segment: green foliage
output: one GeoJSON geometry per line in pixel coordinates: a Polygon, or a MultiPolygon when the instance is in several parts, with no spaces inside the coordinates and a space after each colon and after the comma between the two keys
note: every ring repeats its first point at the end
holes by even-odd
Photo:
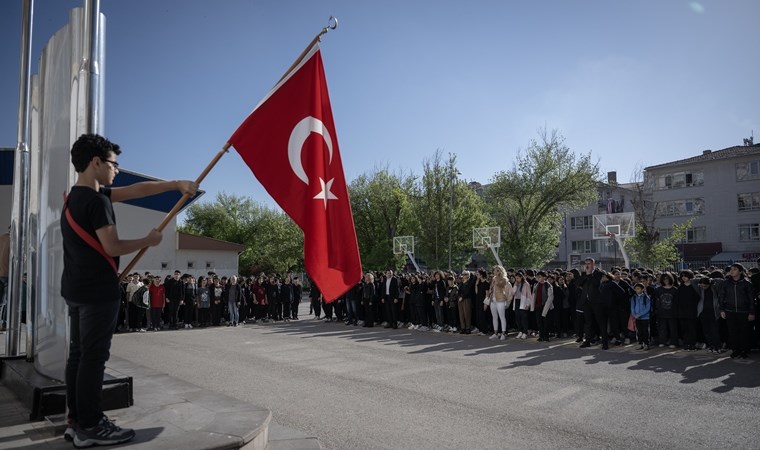
{"type": "Polygon", "coordinates": [[[412,174],[392,173],[386,168],[375,168],[372,172],[361,175],[351,182],[348,187],[361,258],[365,268],[374,269],[396,268],[403,264],[405,257],[393,255],[393,237],[412,234],[415,218],[411,211],[410,197],[415,188],[415,178],[412,174]]]}
{"type": "Polygon", "coordinates": [[[671,266],[680,259],[680,255],[677,246],[680,243],[685,239],[687,231],[692,225],[693,220],[691,218],[688,222],[679,224],[672,224],[672,232],[668,238],[664,239],[659,239],[659,233],[653,236],[651,231],[641,224],[637,224],[635,237],[627,239],[625,245],[631,261],[635,261],[642,267],[657,269],[671,266]]]}
{"type": "MultiPolygon", "coordinates": [[[[585,207],[597,198],[598,166],[591,161],[590,154],[577,156],[564,143],[564,138],[556,132],[539,131],[540,141],[533,140],[524,154],[519,154],[512,169],[496,173],[482,198],[460,178],[455,154],[449,154],[446,159],[439,150],[423,163],[423,174],[420,178],[411,173],[392,173],[386,168],[377,168],[354,179],[348,187],[362,262],[370,270],[401,267],[407,258],[393,255],[393,237],[409,235],[415,236],[415,255],[433,269],[461,269],[475,252],[471,245],[473,228],[498,225],[502,228],[501,258],[506,265],[513,267],[541,267],[553,258],[560,238],[561,212],[585,207]]],[[[214,203],[195,204],[189,208],[183,231],[247,245],[239,260],[242,274],[303,268],[303,233],[285,214],[254,202],[250,199],[221,193],[214,203]]],[[[485,250],[486,259],[495,264],[491,251],[485,250]]]]}
{"type": "Polygon", "coordinates": [[[240,256],[239,265],[241,274],[247,275],[260,272],[282,272],[303,267],[303,234],[287,215],[280,211],[268,208],[247,198],[219,193],[214,202],[195,204],[188,208],[185,223],[178,230],[194,234],[242,244],[248,246],[240,256]]]}
{"type": "Polygon", "coordinates": [[[578,156],[565,145],[563,137],[554,130],[550,135],[544,130],[539,130],[540,141],[533,140],[525,153],[519,155],[512,169],[495,174],[485,192],[485,197],[491,217],[502,229],[502,251],[507,251],[503,261],[509,267],[542,267],[555,256],[562,224],[561,211],[579,209],[596,200],[599,174],[598,165],[592,162],[589,154],[578,156]]]}
{"type": "Polygon", "coordinates": [[[460,179],[456,164],[456,155],[450,154],[445,162],[439,149],[429,160],[423,162],[423,174],[414,203],[414,210],[419,226],[417,235],[416,253],[425,260],[429,268],[461,268],[468,263],[473,252],[472,245],[472,228],[488,226],[490,222],[483,200],[460,179]]]}

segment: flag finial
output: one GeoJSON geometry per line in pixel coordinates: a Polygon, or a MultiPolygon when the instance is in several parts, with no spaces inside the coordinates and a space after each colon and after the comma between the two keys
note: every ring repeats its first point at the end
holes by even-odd
{"type": "Polygon", "coordinates": [[[338,19],[334,16],[330,16],[328,20],[328,22],[327,26],[323,28],[319,36],[320,37],[325,34],[331,30],[335,30],[337,28],[338,24],[338,19]]]}

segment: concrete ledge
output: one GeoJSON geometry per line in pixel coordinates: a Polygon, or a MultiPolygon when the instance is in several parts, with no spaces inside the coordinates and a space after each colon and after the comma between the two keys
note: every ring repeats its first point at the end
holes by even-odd
{"type": "MultiPolygon", "coordinates": [[[[240,448],[264,450],[269,439],[268,429],[271,419],[271,411],[219,394],[215,394],[194,385],[142,366],[112,356],[107,369],[113,375],[134,377],[134,407],[113,410],[106,413],[120,426],[136,429],[137,437],[127,445],[135,449],[236,449],[240,448]]],[[[62,438],[64,427],[61,416],[56,422],[28,422],[29,412],[22,402],[17,400],[6,385],[0,385],[0,448],[70,449],[71,445],[62,438]]]]}
{"type": "MultiPolygon", "coordinates": [[[[269,441],[266,450],[320,450],[323,448],[316,437],[307,435],[299,431],[288,428],[272,422],[269,426],[269,441]]],[[[247,446],[242,448],[247,450],[247,446]]]]}

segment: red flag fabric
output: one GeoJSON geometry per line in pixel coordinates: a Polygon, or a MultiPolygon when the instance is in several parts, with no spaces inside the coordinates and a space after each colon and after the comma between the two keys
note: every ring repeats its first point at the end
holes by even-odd
{"type": "Polygon", "coordinates": [[[326,301],[332,301],[343,294],[361,279],[362,271],[355,229],[319,47],[315,45],[295,68],[282,79],[239,127],[229,140],[271,196],[304,232],[305,267],[312,280],[318,287],[326,301]]]}

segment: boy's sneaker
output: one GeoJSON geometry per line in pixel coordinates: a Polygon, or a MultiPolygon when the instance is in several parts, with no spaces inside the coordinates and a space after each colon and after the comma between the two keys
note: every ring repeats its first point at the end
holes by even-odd
{"type": "Polygon", "coordinates": [[[77,428],[73,442],[74,447],[79,448],[84,448],[96,445],[113,445],[129,441],[135,437],[135,433],[133,429],[122,428],[117,426],[104,415],[96,426],[91,428],[77,428]]]}

